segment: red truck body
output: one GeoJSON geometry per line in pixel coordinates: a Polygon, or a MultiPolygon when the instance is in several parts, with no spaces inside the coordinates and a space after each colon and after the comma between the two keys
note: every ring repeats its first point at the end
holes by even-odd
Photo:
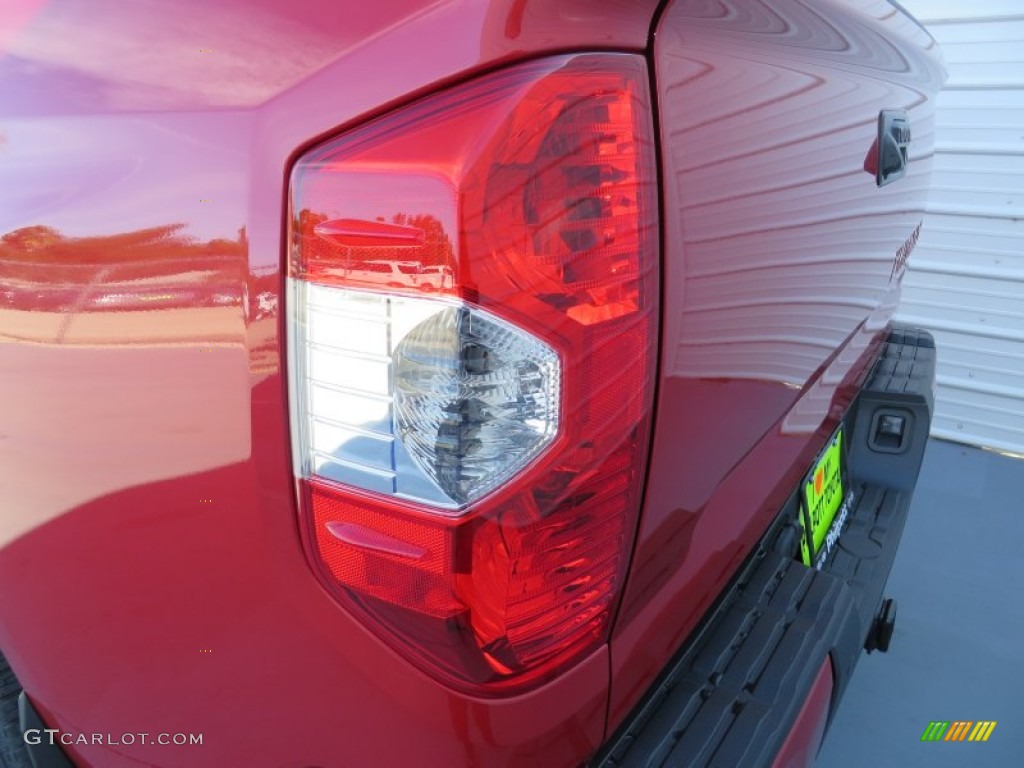
{"type": "MultiPolygon", "coordinates": [[[[69,734],[203,733],[202,745],[66,743],[62,750],[78,764],[95,766],[575,765],[596,759],[721,598],[847,413],[885,342],[905,263],[922,218],[929,176],[934,97],[944,75],[932,39],[905,14],[883,0],[715,0],[522,0],[362,3],[226,0],[131,3],[70,1],[17,3],[0,14],[0,646],[42,721],[69,734]],[[541,685],[492,697],[447,686],[420,669],[340,603],[313,567],[290,454],[286,288],[289,173],[308,150],[417,100],[522,62],[593,51],[634,57],[650,76],[659,175],[660,333],[646,477],[626,579],[618,586],[606,641],[541,685]],[[906,178],[878,188],[871,165],[881,110],[906,110],[914,131],[906,178]]],[[[832,684],[823,672],[784,754],[814,756],[832,684]]]]}

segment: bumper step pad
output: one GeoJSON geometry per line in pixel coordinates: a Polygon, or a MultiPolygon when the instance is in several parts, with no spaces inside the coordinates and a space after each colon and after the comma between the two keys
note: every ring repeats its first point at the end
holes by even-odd
{"type": "Polygon", "coordinates": [[[931,421],[935,359],[934,343],[926,332],[896,327],[890,334],[847,418],[853,425],[848,467],[856,501],[835,549],[821,571],[806,567],[793,556],[794,524],[786,512],[776,520],[721,603],[594,764],[604,768],[662,768],[666,766],[769,766],[783,744],[825,659],[832,658],[835,701],[839,700],[872,632],[905,523],[931,421]],[[903,435],[879,446],[869,444],[883,416],[905,418],[903,435]]]}

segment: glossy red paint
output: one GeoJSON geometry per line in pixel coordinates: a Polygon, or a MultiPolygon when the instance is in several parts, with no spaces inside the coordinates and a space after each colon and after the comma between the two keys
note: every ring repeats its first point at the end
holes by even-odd
{"type": "Polygon", "coordinates": [[[728,583],[837,425],[898,302],[900,281],[891,279],[893,256],[922,219],[933,140],[933,99],[944,75],[933,39],[890,4],[859,0],[818,7],[798,0],[693,2],[674,0],[660,18],[653,51],[663,162],[664,306],[661,371],[647,493],[629,579],[611,644],[613,671],[609,729],[617,728],[728,583]],[[879,110],[907,108],[915,135],[907,178],[879,190],[862,161],[876,138],[879,110]]]}
{"type": "Polygon", "coordinates": [[[923,100],[939,77],[928,37],[882,2],[830,3],[828,18],[800,3],[676,2],[662,18],[652,59],[660,104],[666,217],[662,373],[647,500],[612,641],[551,683],[526,695],[488,702],[449,691],[408,665],[338,606],[316,579],[301,547],[288,446],[281,307],[286,180],[293,161],[315,143],[426,93],[516,60],[580,50],[645,51],[658,0],[400,0],[384,3],[265,0],[70,1],[4,4],[0,38],[0,596],[0,646],[48,723],[69,732],[203,732],[203,747],[74,745],[67,751],[84,766],[459,765],[575,765],[592,755],[678,648],[793,487],[840,414],[897,296],[890,259],[917,224],[927,155],[914,157],[908,179],[869,198],[863,160],[879,105],[911,109],[916,148],[930,144],[931,116],[923,100]],[[763,95],[755,111],[736,111],[746,92],[763,95]],[[829,176],[825,160],[851,168],[829,176]],[[879,31],[906,43],[896,50],[879,31]]]}
{"type": "Polygon", "coordinates": [[[552,683],[524,696],[490,703],[449,692],[402,661],[340,608],[316,581],[300,545],[288,451],[280,307],[285,184],[292,159],[313,142],[423,93],[499,64],[544,53],[584,49],[644,50],[655,0],[335,3],[233,0],[127,3],[74,1],[42,4],[5,38],[0,63],[0,301],[0,485],[5,503],[0,523],[0,645],[49,725],[73,732],[204,732],[203,747],[74,745],[67,751],[83,765],[247,766],[529,764],[573,765],[594,751],[603,738],[609,666],[606,647],[552,683]]]}
{"type": "Polygon", "coordinates": [[[772,765],[772,768],[811,768],[821,744],[829,716],[833,684],[833,675],[831,661],[826,657],[792,728],[772,765]]]}

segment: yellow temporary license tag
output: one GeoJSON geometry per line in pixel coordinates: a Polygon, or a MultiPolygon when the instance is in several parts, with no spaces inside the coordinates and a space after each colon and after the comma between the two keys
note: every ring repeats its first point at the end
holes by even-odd
{"type": "Polygon", "coordinates": [[[840,429],[806,480],[803,489],[803,500],[806,512],[801,521],[804,528],[804,534],[801,538],[801,551],[804,564],[810,566],[820,550],[844,497],[841,470],[842,430],[840,429]]]}

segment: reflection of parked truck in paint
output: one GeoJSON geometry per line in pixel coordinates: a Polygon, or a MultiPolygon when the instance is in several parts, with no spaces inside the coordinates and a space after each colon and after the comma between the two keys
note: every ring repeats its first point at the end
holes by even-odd
{"type": "Polygon", "coordinates": [[[931,417],[934,350],[929,335],[890,323],[929,187],[934,95],[944,75],[933,39],[895,4],[880,0],[559,0],[355,3],[334,0],[128,4],[28,2],[0,33],[0,475],[0,763],[99,766],[782,766],[810,764],[862,650],[887,647],[895,614],[882,592],[900,538],[931,417]]]}

